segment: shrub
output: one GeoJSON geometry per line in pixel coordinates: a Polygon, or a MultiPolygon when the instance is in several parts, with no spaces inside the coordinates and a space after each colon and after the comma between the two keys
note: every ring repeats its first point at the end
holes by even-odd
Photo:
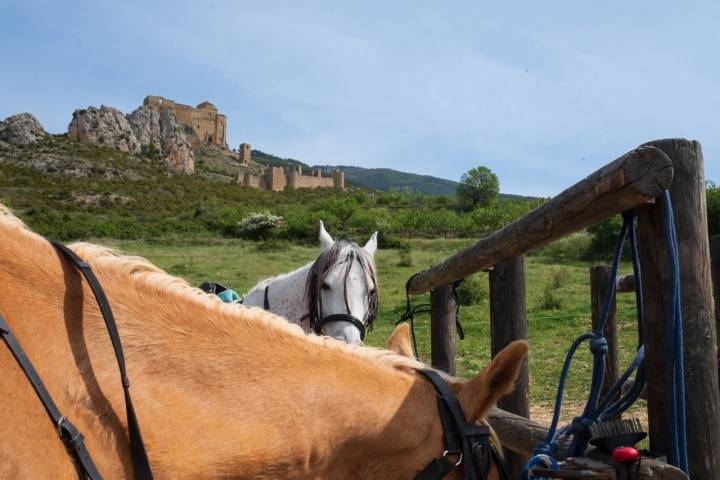
{"type": "Polygon", "coordinates": [[[400,242],[397,248],[399,258],[398,259],[397,266],[404,267],[409,267],[413,266],[413,262],[410,243],[406,242],[400,242]]]}
{"type": "Polygon", "coordinates": [[[253,212],[238,222],[234,233],[241,238],[256,240],[263,240],[268,238],[276,228],[281,225],[283,218],[272,214],[267,211],[262,212],[253,212]]]}
{"type": "Polygon", "coordinates": [[[564,302],[557,289],[555,289],[552,284],[548,284],[545,288],[541,297],[538,307],[541,310],[553,310],[562,309],[564,305],[564,302]]]}
{"type": "Polygon", "coordinates": [[[552,277],[552,285],[554,289],[559,289],[563,287],[567,283],[570,278],[568,271],[564,269],[560,269],[553,272],[552,277]]]}
{"type": "Polygon", "coordinates": [[[462,281],[458,287],[457,291],[460,304],[464,306],[476,305],[486,301],[489,295],[488,290],[488,284],[486,275],[482,274],[477,274],[468,277],[462,281]]]}

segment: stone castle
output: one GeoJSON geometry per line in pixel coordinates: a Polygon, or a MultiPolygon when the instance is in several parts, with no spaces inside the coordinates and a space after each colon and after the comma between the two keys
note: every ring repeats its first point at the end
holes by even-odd
{"type": "Polygon", "coordinates": [[[301,167],[296,167],[286,170],[281,167],[264,166],[252,161],[252,149],[249,143],[241,143],[237,151],[229,149],[227,141],[227,119],[212,103],[205,101],[194,107],[176,102],[165,97],[150,95],[145,97],[142,105],[127,116],[115,108],[104,106],[76,110],[68,127],[69,137],[74,140],[113,148],[133,154],[154,151],[174,170],[190,174],[195,173],[194,155],[199,148],[205,146],[219,147],[225,157],[235,159],[243,170],[238,176],[237,183],[264,190],[279,191],[286,189],[318,188],[323,187],[344,190],[344,173],[339,170],[324,178],[320,170],[315,170],[309,175],[303,175],[301,167]],[[258,176],[250,172],[263,171],[258,176]]]}
{"type": "Polygon", "coordinates": [[[251,187],[263,190],[281,191],[287,189],[292,190],[306,188],[333,188],[337,190],[344,190],[344,173],[340,170],[334,170],[331,177],[323,177],[320,169],[314,169],[310,175],[303,175],[301,166],[297,166],[286,170],[282,167],[267,167],[262,176],[254,175],[249,172],[241,173],[238,177],[238,183],[251,187]]]}
{"type": "MultiPolygon", "coordinates": [[[[194,108],[160,96],[148,96],[143,100],[143,105],[158,111],[168,109],[172,110],[179,123],[183,125],[186,134],[193,150],[203,145],[215,145],[224,149],[226,154],[237,159],[244,166],[251,166],[252,152],[251,145],[247,143],[240,144],[237,152],[231,152],[228,147],[227,140],[227,117],[219,112],[213,104],[207,101],[200,103],[194,108]]],[[[286,170],[281,167],[266,167],[263,175],[254,175],[249,172],[239,173],[237,181],[243,185],[263,190],[280,191],[287,189],[318,188],[333,188],[339,190],[344,190],[344,172],[338,170],[334,171],[330,177],[324,177],[319,169],[314,169],[311,175],[303,175],[301,166],[286,170]]]]}
{"type": "Polygon", "coordinates": [[[144,98],[143,105],[159,112],[165,109],[170,109],[174,114],[178,122],[183,125],[185,133],[193,150],[204,144],[217,145],[228,151],[226,136],[227,132],[227,117],[219,113],[217,109],[212,103],[205,101],[199,104],[194,108],[188,105],[181,104],[160,96],[150,96],[144,98]]]}

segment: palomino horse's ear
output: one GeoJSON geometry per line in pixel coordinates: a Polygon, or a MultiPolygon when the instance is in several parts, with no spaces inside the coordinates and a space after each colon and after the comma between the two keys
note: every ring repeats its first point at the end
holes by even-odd
{"type": "Polygon", "coordinates": [[[327,231],[325,229],[322,219],[319,224],[319,238],[320,242],[321,250],[324,251],[330,248],[334,243],[334,241],[327,231]]]}
{"type": "Polygon", "coordinates": [[[363,248],[366,251],[372,256],[374,256],[377,249],[377,237],[378,233],[377,231],[372,234],[370,238],[363,248]]]}
{"type": "Polygon", "coordinates": [[[409,325],[406,321],[397,326],[389,338],[387,345],[388,350],[390,350],[400,355],[415,359],[415,356],[412,347],[409,325]]]}
{"type": "Polygon", "coordinates": [[[528,348],[528,344],[524,341],[519,340],[511,343],[498,353],[484,370],[469,381],[462,385],[458,394],[458,398],[469,422],[475,423],[485,418],[490,409],[494,406],[500,398],[513,390],[514,383],[524,363],[528,348]]]}

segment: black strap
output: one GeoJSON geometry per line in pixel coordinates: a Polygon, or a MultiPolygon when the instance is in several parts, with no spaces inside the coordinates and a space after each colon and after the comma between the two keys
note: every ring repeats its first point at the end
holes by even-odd
{"type": "Polygon", "coordinates": [[[133,464],[134,476],[136,480],[151,480],[153,475],[132,402],[129,388],[130,384],[127,375],[121,341],[113,314],[109,303],[99,282],[88,264],[67,247],[58,241],[51,241],[52,245],[69,259],[81,272],[87,281],[96,299],[108,331],[118,364],[125,400],[129,437],[130,448],[133,464]]]}
{"type": "Polygon", "coordinates": [[[264,294],[264,304],[263,308],[268,311],[270,310],[269,297],[269,285],[265,287],[264,294]]]}
{"type": "Polygon", "coordinates": [[[85,446],[83,436],[71,422],[60,412],[29,359],[12,332],[5,318],[0,313],[0,334],[23,371],[41,401],[53,423],[57,428],[58,434],[70,455],[81,478],[91,480],[101,480],[102,478],[92,460],[85,446]]]}
{"type": "Polygon", "coordinates": [[[348,322],[354,325],[359,330],[360,334],[361,340],[364,340],[366,332],[365,325],[356,317],[350,314],[334,314],[326,316],[320,319],[315,323],[314,328],[315,333],[320,334],[322,333],[322,328],[325,324],[333,322],[348,322]]]}
{"type": "Polygon", "coordinates": [[[448,459],[447,455],[443,455],[442,457],[434,459],[420,472],[415,476],[415,480],[435,480],[442,479],[452,471],[457,465],[448,459]]]}
{"type": "Polygon", "coordinates": [[[442,457],[434,460],[422,471],[416,476],[416,480],[429,480],[440,479],[447,475],[452,468],[447,470],[448,461],[447,457],[448,453],[459,455],[459,459],[456,465],[464,463],[465,480],[483,480],[487,478],[493,463],[497,466],[501,476],[506,475],[506,468],[503,461],[492,447],[490,440],[490,428],[486,425],[476,425],[468,423],[460,405],[452,390],[439,373],[433,370],[422,369],[417,371],[429,380],[437,394],[439,415],[443,429],[443,439],[445,451],[442,457]]]}

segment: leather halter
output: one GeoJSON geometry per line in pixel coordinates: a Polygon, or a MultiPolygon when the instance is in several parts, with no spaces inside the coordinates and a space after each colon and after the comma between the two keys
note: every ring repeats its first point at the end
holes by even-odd
{"type": "Polygon", "coordinates": [[[493,464],[497,467],[501,480],[509,480],[510,478],[505,462],[495,449],[490,440],[491,431],[488,425],[475,425],[468,422],[452,390],[436,370],[422,370],[417,371],[431,382],[437,394],[438,407],[443,430],[444,451],[441,457],[434,459],[420,472],[416,475],[415,480],[439,480],[446,476],[460,464],[464,464],[464,480],[487,480],[493,464]]]}
{"type": "Polygon", "coordinates": [[[347,322],[353,325],[359,330],[361,341],[365,340],[366,328],[363,322],[356,317],[349,313],[345,314],[334,314],[323,317],[315,323],[314,328],[315,333],[322,334],[322,327],[327,324],[333,322],[347,322]]]}
{"type": "MultiPolygon", "coordinates": [[[[95,297],[107,328],[119,368],[125,401],[131,455],[133,464],[134,478],[140,480],[151,480],[153,476],[129,391],[130,384],[127,375],[121,341],[111,309],[103,290],[89,265],[63,244],[51,240],[52,245],[72,263],[80,271],[87,281],[95,297]]],[[[33,387],[51,419],[77,470],[80,478],[84,480],[103,480],[93,462],[84,444],[84,438],[74,425],[60,412],[6,321],[0,314],[0,334],[33,387]]]]}

